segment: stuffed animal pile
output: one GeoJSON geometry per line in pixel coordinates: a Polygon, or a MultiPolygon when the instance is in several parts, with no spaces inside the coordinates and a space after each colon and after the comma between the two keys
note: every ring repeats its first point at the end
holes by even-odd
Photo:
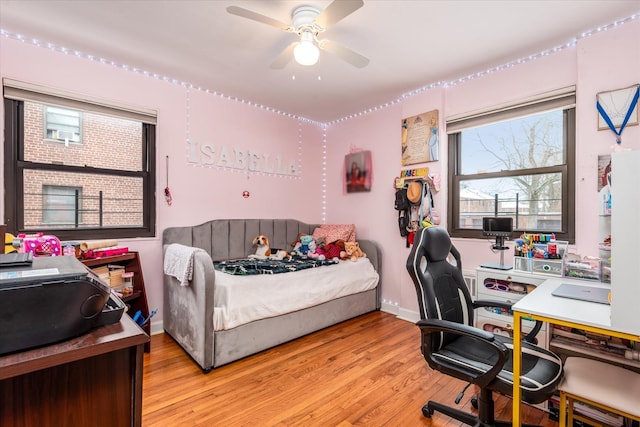
{"type": "Polygon", "coordinates": [[[348,259],[355,262],[359,258],[368,256],[360,249],[358,242],[346,242],[340,239],[334,242],[326,243],[325,238],[314,239],[312,235],[302,233],[298,235],[296,242],[292,243],[293,249],[290,253],[303,258],[308,258],[322,260],[333,260],[335,261],[348,259]]]}

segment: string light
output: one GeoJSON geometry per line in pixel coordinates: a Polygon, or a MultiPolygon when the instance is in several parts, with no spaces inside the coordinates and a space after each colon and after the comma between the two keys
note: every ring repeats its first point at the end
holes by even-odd
{"type": "MultiPolygon", "coordinates": [[[[187,88],[186,93],[186,111],[185,118],[186,124],[185,137],[185,141],[190,141],[190,95],[191,91],[190,88],[187,88]]],[[[185,144],[186,153],[185,153],[187,158],[189,158],[189,143],[185,144]]]]}
{"type": "Polygon", "coordinates": [[[506,70],[514,66],[526,63],[564,50],[576,46],[579,40],[610,29],[615,28],[640,18],[640,12],[630,16],[582,33],[566,43],[510,62],[449,81],[442,81],[426,85],[401,95],[396,99],[360,112],[356,113],[331,121],[323,123],[253,102],[200,87],[195,87],[190,83],[116,62],[101,58],[76,50],[71,50],[65,47],[33,38],[27,38],[23,35],[11,32],[0,28],[0,36],[68,55],[72,54],[77,57],[122,69],[173,84],[197,90],[232,101],[238,102],[306,123],[322,127],[324,129],[329,126],[362,116],[397,104],[410,97],[420,94],[438,87],[446,88],[458,85],[492,73],[506,70]]]}
{"type": "Polygon", "coordinates": [[[302,163],[303,147],[303,133],[302,124],[299,120],[298,125],[298,160],[297,158],[298,164],[296,170],[296,174],[295,174],[297,178],[300,178],[302,174],[302,167],[303,161],[302,163]]]}
{"type": "MultiPolygon", "coordinates": [[[[68,55],[72,53],[76,57],[122,69],[186,88],[186,140],[190,141],[190,91],[194,90],[244,104],[298,121],[298,148],[297,169],[294,176],[244,170],[216,166],[216,169],[228,172],[245,173],[248,180],[252,173],[267,176],[287,177],[291,179],[300,179],[302,175],[302,155],[303,139],[302,124],[306,123],[321,127],[322,131],[322,200],[321,215],[322,223],[326,223],[327,205],[327,130],[329,126],[366,115],[395,105],[409,98],[440,87],[445,88],[454,86],[526,63],[576,46],[579,40],[638,19],[640,14],[635,14],[629,17],[583,33],[564,44],[511,61],[507,63],[448,81],[440,81],[432,83],[402,94],[398,98],[360,112],[356,113],[328,122],[319,122],[240,98],[199,86],[195,87],[191,83],[173,78],[115,62],[76,50],[71,51],[67,48],[33,38],[27,39],[22,35],[13,33],[0,28],[0,36],[68,55]]],[[[397,302],[382,300],[392,306],[398,306],[397,302]]],[[[291,76],[294,81],[296,76],[291,76]]]]}
{"type": "Polygon", "coordinates": [[[327,174],[327,126],[322,124],[322,175],[322,202],[321,215],[322,223],[326,223],[327,207],[327,184],[326,180],[327,174]]]}

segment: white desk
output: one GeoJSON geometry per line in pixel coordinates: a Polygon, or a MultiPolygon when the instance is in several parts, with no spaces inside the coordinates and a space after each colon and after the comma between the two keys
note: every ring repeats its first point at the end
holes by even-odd
{"type": "Polygon", "coordinates": [[[535,291],[518,301],[512,308],[514,313],[513,358],[513,425],[521,426],[520,413],[521,390],[520,389],[521,361],[522,318],[532,318],[553,324],[571,327],[636,341],[640,341],[640,332],[637,325],[630,325],[626,328],[616,328],[615,331],[611,325],[611,307],[607,305],[552,296],[551,293],[562,283],[571,283],[594,286],[602,286],[600,283],[559,277],[547,280],[537,287],[535,291]]]}

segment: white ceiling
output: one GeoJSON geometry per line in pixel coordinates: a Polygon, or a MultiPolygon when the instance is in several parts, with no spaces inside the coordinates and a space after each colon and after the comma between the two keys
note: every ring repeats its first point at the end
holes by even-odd
{"type": "Polygon", "coordinates": [[[286,23],[291,23],[291,12],[302,3],[324,9],[331,0],[268,1],[262,0],[54,0],[0,0],[0,28],[14,36],[18,34],[147,71],[316,121],[329,122],[397,99],[404,94],[439,81],[450,81],[564,44],[588,31],[640,14],[640,0],[408,0],[365,0],[364,6],[331,27],[321,36],[346,46],[370,59],[368,67],[357,68],[326,52],[321,52],[319,63],[307,68],[291,62],[282,70],[273,70],[269,66],[282,50],[296,39],[295,35],[264,24],[228,14],[225,9],[231,5],[243,7],[286,23]]]}

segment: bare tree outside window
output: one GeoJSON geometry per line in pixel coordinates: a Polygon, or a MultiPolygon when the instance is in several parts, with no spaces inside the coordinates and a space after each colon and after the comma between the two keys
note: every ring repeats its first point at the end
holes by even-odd
{"type": "MultiPolygon", "coordinates": [[[[567,207],[569,182],[567,163],[569,142],[566,137],[574,133],[567,130],[569,116],[562,108],[514,118],[462,130],[450,136],[451,153],[457,161],[454,165],[452,179],[455,197],[451,202],[452,210],[453,229],[461,232],[482,229],[481,218],[485,216],[512,216],[515,230],[563,234],[567,232],[567,224],[570,213],[567,207]]],[[[466,237],[476,236],[466,232],[466,237]]]]}

